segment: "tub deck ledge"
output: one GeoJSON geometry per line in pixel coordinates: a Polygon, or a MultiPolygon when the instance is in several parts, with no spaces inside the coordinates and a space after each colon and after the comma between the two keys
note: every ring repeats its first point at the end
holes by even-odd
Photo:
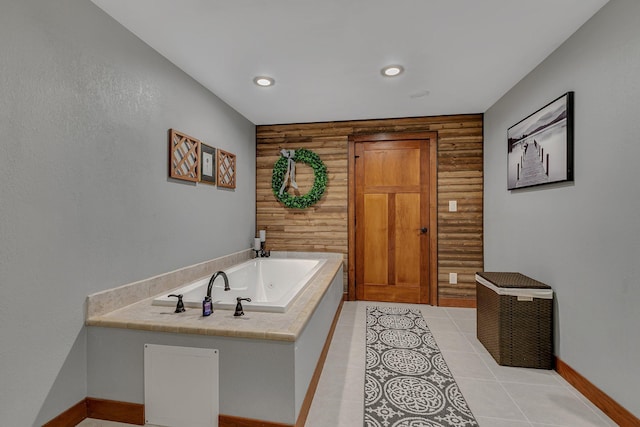
{"type": "Polygon", "coordinates": [[[155,306],[151,304],[156,295],[111,311],[100,314],[87,315],[86,325],[91,326],[175,333],[285,341],[294,342],[303,330],[320,301],[342,266],[342,255],[329,257],[323,267],[317,272],[308,286],[297,298],[285,313],[251,312],[245,307],[245,316],[233,317],[233,310],[215,310],[211,316],[203,317],[200,309],[188,308],[184,313],[173,313],[173,307],[155,306]]]}

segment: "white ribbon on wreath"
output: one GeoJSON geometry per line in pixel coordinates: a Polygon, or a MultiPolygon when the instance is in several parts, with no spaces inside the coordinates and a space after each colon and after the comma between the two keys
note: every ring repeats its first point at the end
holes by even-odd
{"type": "Polygon", "coordinates": [[[279,153],[288,160],[287,170],[283,182],[279,191],[279,195],[282,196],[287,186],[288,181],[290,180],[290,184],[294,189],[298,189],[298,186],[295,180],[295,164],[296,164],[294,160],[295,150],[290,150],[282,149],[279,153]]]}

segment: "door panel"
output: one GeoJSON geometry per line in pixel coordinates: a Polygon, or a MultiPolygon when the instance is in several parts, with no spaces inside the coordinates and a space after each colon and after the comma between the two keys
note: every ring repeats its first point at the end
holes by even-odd
{"type": "Polygon", "coordinates": [[[420,284],[420,270],[421,238],[420,232],[421,224],[419,210],[413,207],[420,206],[420,195],[412,193],[396,194],[396,242],[395,246],[396,266],[396,276],[395,280],[396,286],[404,286],[408,287],[419,288],[420,284]]]}
{"type": "Polygon", "coordinates": [[[365,151],[364,162],[366,166],[364,179],[367,187],[370,189],[377,187],[394,186],[402,187],[411,185],[417,187],[420,183],[420,149],[401,149],[399,147],[394,149],[368,150],[365,151]]]}
{"type": "Polygon", "coordinates": [[[379,260],[379,262],[368,263],[369,267],[364,273],[364,282],[371,284],[377,284],[386,285],[388,282],[388,236],[388,206],[387,195],[383,194],[372,194],[364,196],[364,208],[367,212],[371,212],[364,226],[364,233],[363,240],[368,242],[364,247],[364,258],[371,260],[379,260]]]}
{"type": "Polygon", "coordinates": [[[429,303],[429,233],[420,231],[430,225],[429,193],[429,139],[399,139],[395,140],[356,142],[354,148],[356,156],[355,169],[355,220],[356,264],[355,269],[357,297],[365,300],[429,303]]]}

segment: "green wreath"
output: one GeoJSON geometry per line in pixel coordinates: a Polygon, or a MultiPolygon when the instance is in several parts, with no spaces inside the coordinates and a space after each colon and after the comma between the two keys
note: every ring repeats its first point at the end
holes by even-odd
{"type": "Polygon", "coordinates": [[[275,197],[287,207],[290,208],[304,209],[311,206],[320,200],[325,190],[328,181],[326,167],[318,155],[311,151],[304,149],[295,150],[293,161],[305,163],[313,168],[314,172],[314,183],[311,189],[307,194],[299,196],[293,196],[285,191],[280,195],[280,190],[283,184],[288,167],[288,158],[282,157],[276,161],[273,168],[272,185],[272,189],[275,197]]]}

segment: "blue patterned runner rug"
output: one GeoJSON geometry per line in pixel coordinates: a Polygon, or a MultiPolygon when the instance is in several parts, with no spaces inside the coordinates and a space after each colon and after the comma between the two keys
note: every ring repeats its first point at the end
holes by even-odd
{"type": "Polygon", "coordinates": [[[419,310],[395,307],[367,307],[364,427],[469,427],[478,425],[447,366],[433,336],[419,310]]]}

